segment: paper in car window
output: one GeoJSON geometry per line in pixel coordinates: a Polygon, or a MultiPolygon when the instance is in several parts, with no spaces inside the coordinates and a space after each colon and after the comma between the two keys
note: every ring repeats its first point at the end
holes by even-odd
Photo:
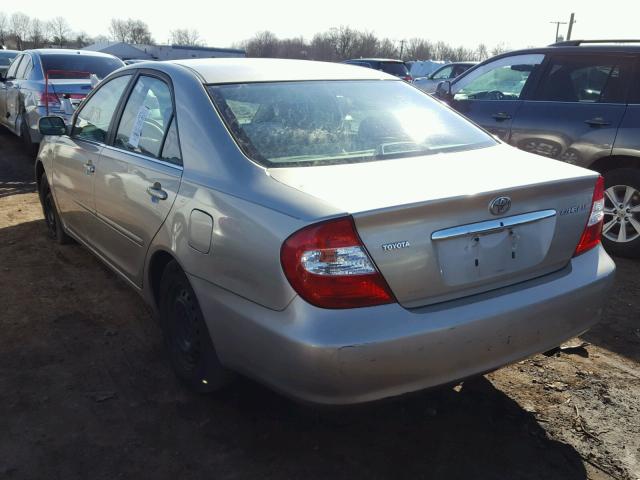
{"type": "Polygon", "coordinates": [[[140,142],[141,132],[145,122],[150,113],[150,109],[144,105],[140,107],[140,108],[137,114],[128,142],[131,147],[137,148],[140,142]]]}

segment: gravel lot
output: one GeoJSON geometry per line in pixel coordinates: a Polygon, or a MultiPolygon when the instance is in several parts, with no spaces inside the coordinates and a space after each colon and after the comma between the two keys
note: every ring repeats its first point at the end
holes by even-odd
{"type": "Polygon", "coordinates": [[[164,356],[160,332],[140,298],[84,249],[77,245],[59,246],[47,238],[33,182],[33,163],[10,134],[0,131],[0,428],[0,478],[110,479],[115,478],[302,478],[306,480],[330,478],[383,478],[564,479],[640,479],[640,262],[618,259],[617,283],[601,324],[563,350],[551,356],[541,355],[456,387],[420,393],[397,400],[350,408],[324,409],[300,406],[244,378],[216,397],[191,394],[176,381],[164,356]]]}

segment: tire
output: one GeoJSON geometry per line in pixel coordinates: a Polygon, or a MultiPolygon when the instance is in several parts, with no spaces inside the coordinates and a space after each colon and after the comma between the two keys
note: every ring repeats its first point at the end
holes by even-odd
{"type": "Polygon", "coordinates": [[[605,212],[602,242],[606,250],[613,255],[630,258],[640,258],[640,169],[630,168],[620,168],[604,173],[605,183],[605,212]]]}
{"type": "Polygon", "coordinates": [[[61,245],[67,244],[72,242],[71,237],[67,235],[61,222],[48,181],[45,173],[41,179],[39,195],[48,232],[50,237],[56,240],[57,243],[61,245]]]}
{"type": "Polygon", "coordinates": [[[160,288],[160,321],[164,336],[165,344],[173,367],[178,377],[192,390],[202,393],[207,393],[219,390],[228,384],[232,377],[231,372],[222,366],[217,355],[207,326],[195,294],[186,276],[176,261],[171,261],[166,266],[162,276],[160,288]]]}
{"type": "Polygon", "coordinates": [[[30,132],[23,114],[23,118],[21,122],[20,135],[22,141],[25,149],[29,156],[33,158],[37,155],[38,149],[38,145],[33,143],[30,132]]]}

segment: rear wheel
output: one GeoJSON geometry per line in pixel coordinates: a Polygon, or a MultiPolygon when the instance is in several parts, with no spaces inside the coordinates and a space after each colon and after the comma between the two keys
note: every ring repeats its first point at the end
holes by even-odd
{"type": "Polygon", "coordinates": [[[32,140],[29,127],[28,127],[26,119],[25,120],[24,115],[21,122],[20,134],[25,149],[30,156],[34,157],[37,153],[38,149],[38,145],[33,143],[32,140]]]}
{"type": "Polygon", "coordinates": [[[172,365],[179,378],[187,384],[193,390],[204,393],[218,390],[227,384],[231,378],[231,373],[221,365],[216,353],[211,337],[200,308],[195,294],[186,276],[179,266],[176,261],[171,261],[166,267],[163,274],[160,288],[160,318],[166,345],[172,365]]]}
{"type": "Polygon", "coordinates": [[[70,243],[72,239],[66,233],[62,225],[48,181],[46,174],[43,174],[40,184],[40,189],[39,193],[45,219],[49,235],[60,244],[66,244],[70,243]]]}
{"type": "Polygon", "coordinates": [[[605,212],[602,238],[604,247],[611,253],[618,256],[634,258],[640,257],[640,170],[631,168],[621,168],[605,173],[605,212]]]}

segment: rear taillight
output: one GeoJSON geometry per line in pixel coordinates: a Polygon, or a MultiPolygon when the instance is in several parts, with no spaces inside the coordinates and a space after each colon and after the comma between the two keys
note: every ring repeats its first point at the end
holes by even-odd
{"type": "Polygon", "coordinates": [[[283,244],[281,250],[281,262],[285,275],[296,292],[309,303],[322,308],[352,308],[378,305],[395,302],[394,297],[384,279],[371,260],[358,235],[351,217],[342,217],[306,227],[291,235],[283,244]]]}
{"type": "Polygon", "coordinates": [[[39,94],[37,102],[37,106],[58,106],[60,103],[60,99],[55,93],[47,92],[39,94]]]}
{"type": "Polygon", "coordinates": [[[403,77],[404,80],[411,83],[412,81],[413,83],[413,77],[411,75],[407,75],[403,77]]]}
{"type": "Polygon", "coordinates": [[[575,257],[593,248],[599,244],[602,230],[604,214],[604,179],[601,175],[597,180],[593,194],[591,210],[587,223],[574,253],[575,257]]]}

